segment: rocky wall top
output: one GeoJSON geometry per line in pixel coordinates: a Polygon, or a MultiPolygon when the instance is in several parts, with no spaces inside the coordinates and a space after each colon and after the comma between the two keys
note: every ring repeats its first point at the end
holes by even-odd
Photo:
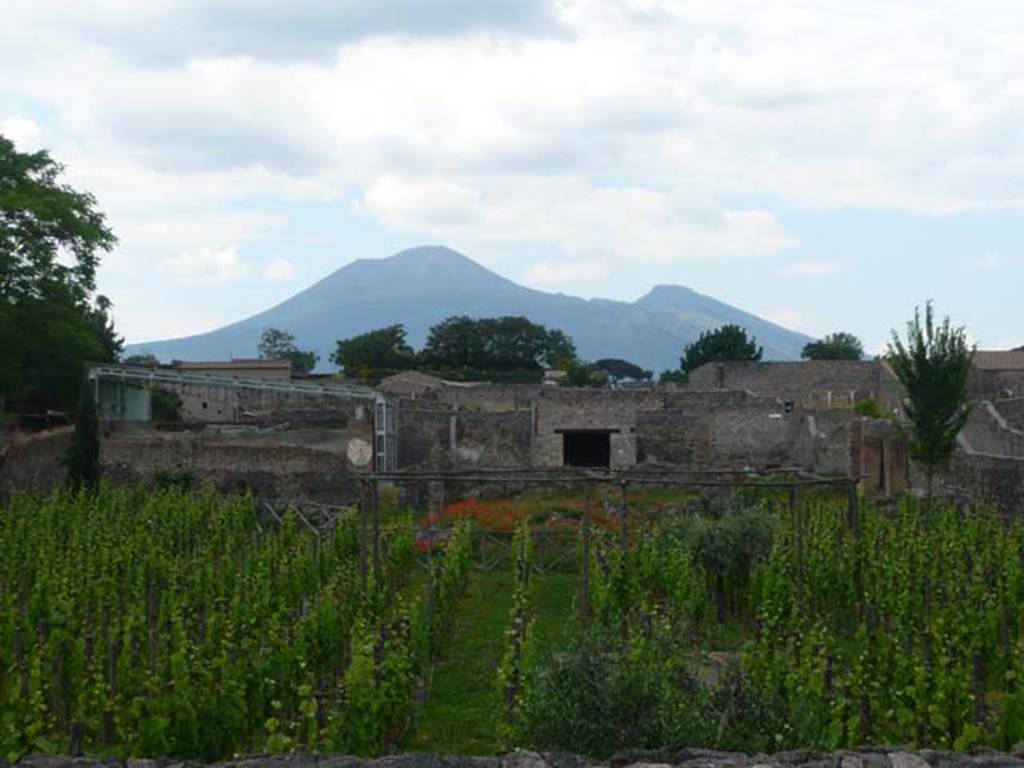
{"type": "MultiPolygon", "coordinates": [[[[911,751],[901,747],[874,747],[826,753],[813,750],[796,750],[767,755],[753,755],[697,749],[682,749],[666,751],[628,750],[618,753],[608,760],[599,761],[567,752],[540,753],[521,751],[490,757],[452,756],[410,753],[367,759],[341,755],[310,755],[300,754],[244,757],[217,764],[220,768],[665,768],[859,768],[1024,768],[1024,749],[1017,747],[1007,753],[981,749],[968,753],[925,750],[911,751]]],[[[187,761],[164,759],[79,758],[60,756],[28,756],[12,764],[0,760],[0,768],[163,768],[191,768],[202,764],[187,761]]]]}

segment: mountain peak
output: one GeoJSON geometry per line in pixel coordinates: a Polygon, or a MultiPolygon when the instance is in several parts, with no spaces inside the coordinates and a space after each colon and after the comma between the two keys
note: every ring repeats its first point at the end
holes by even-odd
{"type": "Polygon", "coordinates": [[[679,349],[696,339],[703,331],[728,323],[740,323],[757,336],[769,359],[796,359],[807,339],[681,285],[658,285],[635,303],[607,300],[586,300],[520,286],[453,249],[442,245],[426,245],[403,250],[386,258],[354,260],[280,304],[215,331],[191,337],[130,346],[130,351],[148,351],[163,359],[223,359],[254,354],[262,330],[275,327],[294,334],[300,347],[313,349],[326,361],[335,349],[337,340],[395,323],[404,324],[412,346],[423,345],[432,325],[452,315],[479,317],[521,315],[539,323],[566,331],[574,340],[581,356],[587,359],[621,357],[655,370],[677,365],[679,349]]]}

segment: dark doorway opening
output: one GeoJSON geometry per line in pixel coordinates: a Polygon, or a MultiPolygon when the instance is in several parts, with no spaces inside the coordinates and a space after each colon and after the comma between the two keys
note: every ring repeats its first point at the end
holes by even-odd
{"type": "Polygon", "coordinates": [[[563,431],[563,465],[578,467],[610,467],[610,430],[587,430],[585,431],[563,431]]]}

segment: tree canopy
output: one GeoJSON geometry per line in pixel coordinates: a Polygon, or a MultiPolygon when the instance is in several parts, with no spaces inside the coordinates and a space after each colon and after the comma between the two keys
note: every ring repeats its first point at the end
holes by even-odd
{"type": "Polygon", "coordinates": [[[764,350],[756,344],[756,339],[748,336],[746,330],[738,325],[728,324],[715,329],[703,332],[696,341],[686,347],[680,362],[680,368],[683,373],[688,374],[700,366],[710,362],[755,361],[760,361],[764,350]]]}
{"type": "Polygon", "coordinates": [[[864,353],[863,344],[857,337],[852,334],[844,332],[836,332],[816,341],[808,342],[802,350],[802,358],[812,360],[862,360],[864,353]]]}
{"type": "Polygon", "coordinates": [[[110,362],[119,356],[123,342],[115,333],[110,316],[110,301],[95,294],[95,275],[101,252],[108,251],[117,243],[92,195],[75,190],[59,181],[64,168],[45,152],[19,153],[12,142],[0,135],[0,360],[0,405],[35,410],[51,407],[72,410],[76,404],[86,361],[110,362]]]}
{"type": "Polygon", "coordinates": [[[539,370],[545,367],[564,368],[577,358],[573,341],[560,330],[547,328],[519,316],[474,319],[467,316],[453,316],[433,326],[419,358],[423,366],[440,370],[452,369],[456,370],[501,371],[539,370]]]}
{"type": "Polygon", "coordinates": [[[306,374],[313,370],[319,360],[319,355],[313,350],[301,350],[296,346],[294,334],[275,328],[266,328],[262,333],[258,348],[259,356],[264,359],[286,359],[290,361],[293,373],[306,374]]]}
{"type": "Polygon", "coordinates": [[[335,351],[331,356],[331,361],[343,369],[347,376],[362,378],[371,378],[382,373],[394,372],[413,367],[416,359],[415,352],[406,341],[406,332],[403,325],[396,324],[345,339],[337,341],[335,351]]]}
{"type": "Polygon", "coordinates": [[[888,361],[904,389],[903,409],[912,427],[909,449],[911,457],[926,474],[930,499],[935,473],[947,464],[955,448],[957,436],[969,417],[971,405],[967,383],[975,348],[968,344],[964,327],[952,327],[947,316],[940,325],[935,323],[931,302],[926,305],[923,322],[919,308],[915,310],[914,318],[907,325],[907,336],[904,342],[894,330],[887,352],[888,361]]]}

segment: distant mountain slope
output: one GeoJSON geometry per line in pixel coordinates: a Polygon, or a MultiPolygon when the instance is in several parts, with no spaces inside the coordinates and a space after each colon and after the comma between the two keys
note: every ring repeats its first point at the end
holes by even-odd
{"type": "Polygon", "coordinates": [[[129,345],[127,354],[150,352],[163,359],[199,360],[254,356],[261,331],[269,326],[292,332],[302,348],[316,348],[324,366],[335,346],[336,340],[394,323],[404,323],[411,344],[419,349],[433,324],[451,315],[488,316],[523,315],[535,322],[562,329],[572,337],[583,359],[624,358],[656,371],[677,367],[683,348],[703,331],[731,322],[744,326],[764,348],[766,359],[797,359],[808,338],[681,286],[661,285],[633,303],[601,299],[588,300],[523,287],[490,271],[460,253],[441,246],[424,246],[404,251],[386,259],[354,261],[273,308],[211,332],[183,338],[129,345]]]}

